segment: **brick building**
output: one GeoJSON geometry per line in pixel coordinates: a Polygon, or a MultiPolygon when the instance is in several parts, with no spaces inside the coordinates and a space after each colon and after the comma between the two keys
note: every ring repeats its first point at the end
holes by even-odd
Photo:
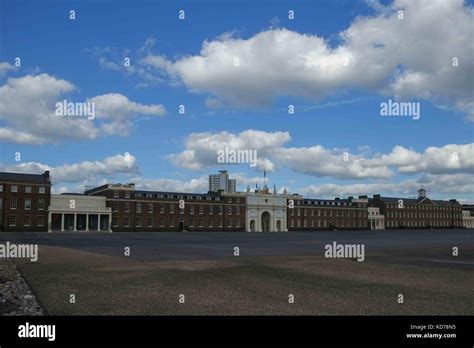
{"type": "Polygon", "coordinates": [[[28,174],[0,172],[0,231],[48,231],[48,208],[50,203],[51,189],[51,182],[48,170],[42,174],[28,174]]]}
{"type": "Polygon", "coordinates": [[[112,209],[112,230],[124,232],[169,231],[245,231],[245,208],[246,204],[245,197],[224,196],[219,193],[200,194],[136,190],[133,184],[108,184],[86,191],[85,194],[105,196],[107,200],[106,205],[112,209]]]}
{"type": "Polygon", "coordinates": [[[377,194],[369,201],[370,205],[380,209],[380,214],[384,215],[385,221],[385,227],[389,229],[398,228],[460,228],[463,226],[462,221],[462,206],[454,199],[448,201],[440,200],[431,200],[426,195],[426,190],[420,188],[418,198],[405,198],[383,197],[377,194]]]}
{"type": "Polygon", "coordinates": [[[333,200],[317,199],[305,199],[295,200],[294,208],[288,208],[288,231],[318,230],[368,229],[368,200],[362,196],[357,199],[350,197],[347,199],[341,199],[337,198],[333,200]]]}

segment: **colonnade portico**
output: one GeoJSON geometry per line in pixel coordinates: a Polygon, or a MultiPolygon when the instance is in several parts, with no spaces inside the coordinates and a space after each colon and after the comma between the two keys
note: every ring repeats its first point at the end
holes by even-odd
{"type": "Polygon", "coordinates": [[[106,206],[106,197],[96,196],[89,196],[73,194],[51,195],[51,204],[49,208],[48,219],[48,231],[82,231],[86,232],[91,231],[96,231],[111,232],[112,216],[111,208],[106,206]]]}

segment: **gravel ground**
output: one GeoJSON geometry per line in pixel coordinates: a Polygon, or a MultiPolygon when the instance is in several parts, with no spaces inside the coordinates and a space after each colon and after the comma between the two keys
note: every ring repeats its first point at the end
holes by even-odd
{"type": "MultiPolygon", "coordinates": [[[[33,263],[17,260],[20,269],[50,314],[63,315],[474,315],[472,268],[457,263],[441,262],[418,264],[419,260],[413,257],[421,254],[428,259],[438,258],[447,250],[431,249],[390,250],[372,254],[368,262],[358,262],[345,259],[327,259],[319,254],[251,257],[234,257],[204,260],[181,260],[145,261],[124,257],[112,256],[60,247],[40,246],[40,261],[33,263]],[[397,303],[398,293],[404,295],[404,304],[397,303]],[[179,294],[185,294],[185,303],[179,303],[179,294]],[[290,304],[287,297],[294,294],[295,302],[290,304]],[[75,295],[75,304],[69,301],[71,293],[75,295]]],[[[465,253],[472,254],[473,250],[463,249],[465,253]]]]}
{"type": "Polygon", "coordinates": [[[0,315],[44,315],[44,311],[38,303],[30,288],[22,277],[14,263],[3,259],[0,263],[0,315]]]}

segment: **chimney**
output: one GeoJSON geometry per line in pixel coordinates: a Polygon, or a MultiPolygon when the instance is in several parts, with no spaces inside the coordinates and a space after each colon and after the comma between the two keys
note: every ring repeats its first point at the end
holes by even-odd
{"type": "Polygon", "coordinates": [[[375,199],[380,199],[381,197],[381,195],[379,194],[374,194],[373,197],[375,199]]]}
{"type": "Polygon", "coordinates": [[[43,176],[49,184],[50,181],[50,171],[48,170],[43,173],[43,176]]]}

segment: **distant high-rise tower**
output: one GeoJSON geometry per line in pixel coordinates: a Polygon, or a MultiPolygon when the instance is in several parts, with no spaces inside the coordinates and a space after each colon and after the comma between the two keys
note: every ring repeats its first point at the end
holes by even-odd
{"type": "Polygon", "coordinates": [[[220,190],[227,193],[235,193],[236,191],[236,180],[234,179],[229,179],[229,176],[227,171],[223,170],[218,172],[220,173],[218,174],[210,174],[209,177],[209,191],[216,192],[220,190]]]}

